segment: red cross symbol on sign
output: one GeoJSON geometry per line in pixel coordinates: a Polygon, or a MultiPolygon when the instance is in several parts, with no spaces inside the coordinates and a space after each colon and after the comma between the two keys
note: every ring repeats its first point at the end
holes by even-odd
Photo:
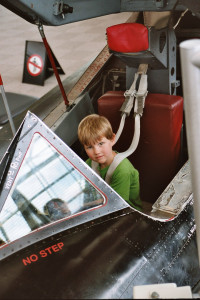
{"type": "Polygon", "coordinates": [[[42,58],[38,55],[36,54],[32,54],[34,55],[30,56],[27,62],[27,69],[30,75],[32,76],[36,76],[40,75],[43,69],[43,63],[42,58]]]}

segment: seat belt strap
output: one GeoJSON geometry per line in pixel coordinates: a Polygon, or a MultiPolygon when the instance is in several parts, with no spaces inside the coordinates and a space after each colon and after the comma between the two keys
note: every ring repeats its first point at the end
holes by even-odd
{"type": "MultiPolygon", "coordinates": [[[[106,175],[105,180],[108,184],[110,184],[111,178],[113,173],[116,168],[121,162],[124,158],[122,154],[123,153],[117,153],[119,154],[115,154],[117,155],[115,156],[113,161],[109,167],[109,168],[106,175]]],[[[99,164],[96,162],[92,160],[91,162],[91,166],[94,171],[99,175],[100,175],[99,168],[99,164]]]]}
{"type": "Polygon", "coordinates": [[[109,168],[106,175],[105,181],[109,184],[113,174],[118,165],[127,157],[131,155],[136,149],[138,145],[140,136],[140,117],[138,113],[135,117],[135,129],[134,134],[131,145],[130,146],[126,151],[119,153],[114,157],[114,159],[109,168]]]}
{"type": "Polygon", "coordinates": [[[118,141],[119,137],[120,137],[124,127],[126,117],[129,116],[131,111],[133,107],[135,98],[137,99],[134,112],[139,114],[142,115],[144,106],[144,101],[147,94],[147,75],[146,75],[148,67],[148,64],[140,64],[137,71],[134,76],[134,80],[129,90],[126,90],[124,94],[125,100],[120,109],[122,113],[122,115],[120,123],[118,130],[116,134],[116,142],[118,141]],[[136,84],[139,79],[139,88],[137,92],[136,85],[136,84]],[[138,77],[140,76],[141,78],[138,77]]]}
{"type": "Polygon", "coordinates": [[[147,88],[147,76],[146,74],[148,65],[142,65],[141,76],[141,77],[138,90],[135,94],[136,99],[135,104],[134,110],[134,114],[139,114],[141,116],[143,115],[143,111],[145,103],[145,100],[148,93],[147,88]]]}
{"type": "MultiPolygon", "coordinates": [[[[128,91],[126,91],[124,95],[126,99],[121,108],[120,111],[122,111],[122,117],[123,121],[121,121],[119,128],[121,133],[123,129],[122,125],[125,121],[125,117],[130,114],[134,101],[135,97],[135,102],[134,111],[135,121],[134,134],[131,145],[126,151],[116,154],[113,161],[109,167],[106,175],[105,180],[109,185],[114,172],[117,167],[124,159],[132,154],[136,149],[138,145],[140,136],[140,118],[143,114],[143,109],[145,104],[145,100],[147,95],[147,76],[146,74],[148,66],[147,64],[141,64],[138,69],[138,71],[135,75],[133,83],[128,91]],[[139,75],[141,75],[138,91],[136,91],[136,83],[138,79],[139,75]]],[[[92,168],[96,173],[100,175],[98,166],[100,165],[92,160],[92,168]]],[[[117,132],[116,136],[119,133],[117,132]]],[[[119,138],[120,134],[118,137],[119,138]]]]}
{"type": "Polygon", "coordinates": [[[99,168],[98,169],[99,165],[97,162],[96,162],[92,160],[91,163],[91,168],[99,175],[100,175],[99,168]]]}
{"type": "Polygon", "coordinates": [[[138,79],[138,73],[135,73],[134,80],[129,90],[125,91],[124,95],[125,99],[125,100],[122,105],[120,109],[121,113],[122,111],[121,118],[121,119],[119,127],[116,134],[115,141],[117,142],[119,138],[120,137],[124,127],[126,117],[129,116],[131,111],[133,107],[136,90],[136,83],[138,79]]]}

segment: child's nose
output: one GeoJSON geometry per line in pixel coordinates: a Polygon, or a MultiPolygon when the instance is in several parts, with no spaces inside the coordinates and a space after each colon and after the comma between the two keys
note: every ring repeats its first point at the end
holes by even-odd
{"type": "Polygon", "coordinates": [[[95,147],[94,148],[94,152],[96,155],[99,151],[99,147],[97,146],[95,147]]]}

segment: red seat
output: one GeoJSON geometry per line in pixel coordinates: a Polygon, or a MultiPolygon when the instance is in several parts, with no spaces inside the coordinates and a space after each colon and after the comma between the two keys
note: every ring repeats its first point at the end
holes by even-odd
{"type": "MultiPolygon", "coordinates": [[[[141,196],[142,200],[149,202],[154,203],[161,193],[178,171],[180,159],[181,145],[181,132],[183,117],[183,98],[179,96],[160,94],[147,94],[143,116],[141,118],[141,131],[139,144],[137,149],[129,158],[132,163],[138,170],[140,174],[141,196]]],[[[116,133],[120,122],[121,114],[119,110],[124,100],[124,91],[109,91],[98,99],[98,113],[108,118],[111,123],[114,132],[116,133]]],[[[121,136],[115,146],[114,149],[120,152],[127,150],[131,143],[134,131],[134,120],[131,114],[126,120],[125,126],[121,136]]]]}

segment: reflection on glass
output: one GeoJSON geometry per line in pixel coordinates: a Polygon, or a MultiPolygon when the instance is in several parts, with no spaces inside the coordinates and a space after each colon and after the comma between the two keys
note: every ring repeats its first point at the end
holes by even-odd
{"type": "Polygon", "coordinates": [[[14,183],[8,197],[0,214],[0,246],[5,243],[15,240],[42,226],[61,219],[75,214],[87,209],[98,206],[103,204],[105,200],[103,196],[87,181],[83,175],[79,172],[42,137],[38,134],[35,134],[14,183]]]}

